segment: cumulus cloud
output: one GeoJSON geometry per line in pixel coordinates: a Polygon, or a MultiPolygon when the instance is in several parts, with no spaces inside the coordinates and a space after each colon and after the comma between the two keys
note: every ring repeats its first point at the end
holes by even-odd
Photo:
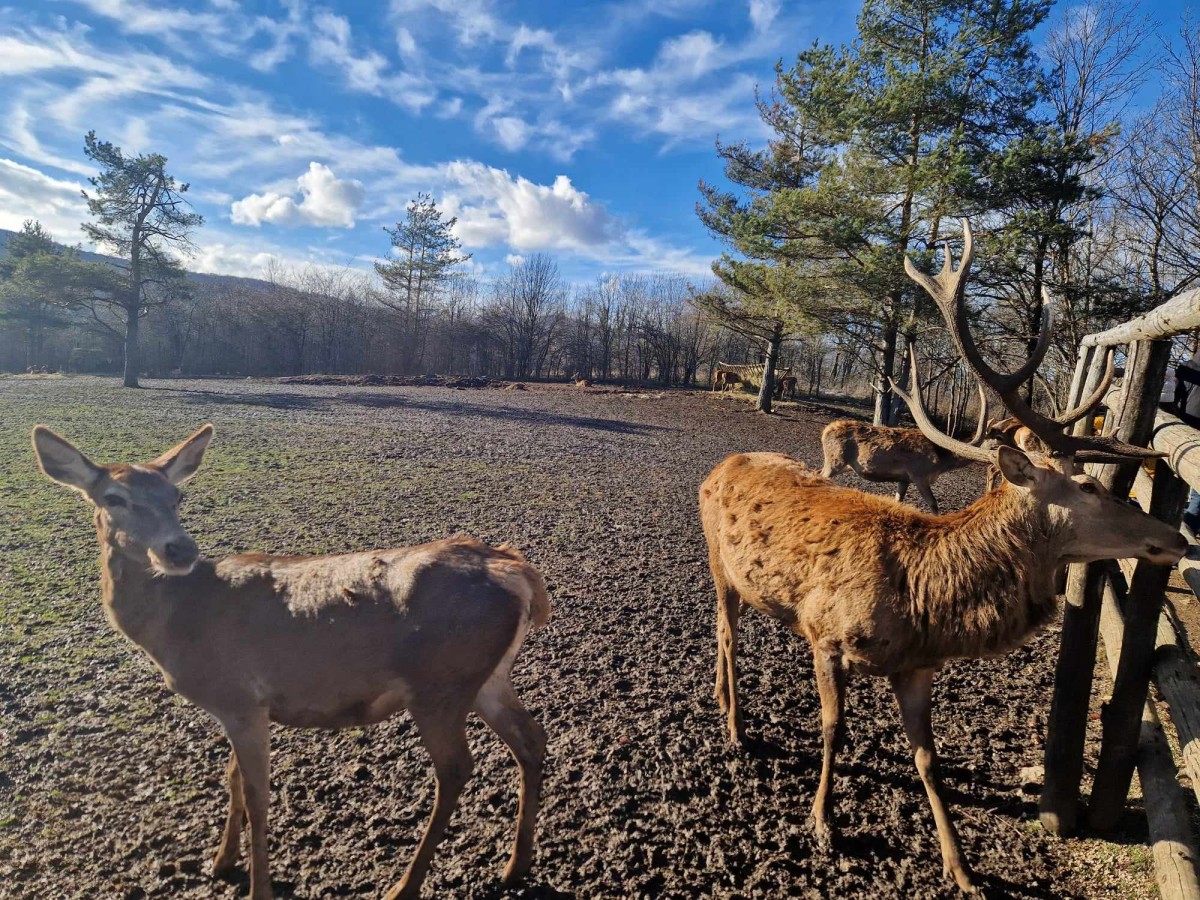
{"type": "Polygon", "coordinates": [[[362,182],[351,179],[338,179],[330,168],[318,162],[311,162],[308,171],[296,180],[296,188],[301,198],[297,200],[294,192],[285,193],[274,191],[252,194],[231,204],[231,217],[235,224],[258,226],[264,222],[283,225],[307,225],[327,227],[354,227],[356,211],[366,197],[362,182]]]}
{"type": "Polygon", "coordinates": [[[590,201],[587,194],[575,188],[567,176],[560,174],[551,185],[537,184],[521,176],[513,177],[506,171],[475,162],[457,161],[446,166],[446,178],[450,185],[443,200],[447,212],[458,217],[457,229],[459,237],[469,246],[506,245],[519,252],[534,252],[544,250],[569,250],[586,252],[622,239],[622,225],[602,207],[590,201]]]}

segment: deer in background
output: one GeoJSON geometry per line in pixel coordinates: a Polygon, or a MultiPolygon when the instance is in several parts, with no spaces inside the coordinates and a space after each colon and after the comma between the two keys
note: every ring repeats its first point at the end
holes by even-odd
{"type": "Polygon", "coordinates": [[[786,394],[788,398],[794,400],[796,395],[798,382],[796,377],[792,375],[784,375],[778,379],[775,387],[774,400],[782,400],[786,394]]]}
{"type": "MultiPolygon", "coordinates": [[[[958,455],[932,442],[917,429],[874,425],[844,419],[831,422],[822,432],[824,463],[821,476],[828,479],[850,467],[864,480],[875,482],[897,482],[896,501],[902,503],[910,483],[914,485],[933,513],[939,513],[938,503],[932,491],[932,485],[941,475],[970,465],[972,460],[958,455]]],[[[985,438],[985,424],[987,420],[987,398],[983,387],[979,384],[980,412],[976,430],[970,444],[978,447],[985,438]]]]}
{"type": "Polygon", "coordinates": [[[938,277],[925,276],[906,260],[906,271],[931,294],[945,317],[961,357],[1050,451],[1050,459],[1006,445],[990,451],[938,432],[922,406],[913,355],[911,397],[900,391],[926,438],[954,454],[999,466],[1004,482],[965,509],[943,515],[926,514],[896,502],[837,485],[780,453],[735,454],[718,465],[701,486],[698,503],[717,595],[716,696],[734,744],[746,741],[736,668],[739,613],[743,603],[781,621],[811,644],[822,715],[823,763],[812,813],[817,840],[828,847],[833,835],[833,771],[844,736],[843,716],[847,681],[853,672],[889,678],[933,814],[945,868],[963,891],[973,891],[973,880],[945,801],[931,723],[931,691],[935,674],[948,659],[992,656],[1017,647],[1051,619],[1056,607],[1054,572],[1062,563],[1133,557],[1167,565],[1179,560],[1188,546],[1177,530],[1110,495],[1093,477],[1071,473],[1076,462],[1134,462],[1160,454],[1107,438],[1065,436],[1053,420],[1031,411],[1018,394],[1049,346],[1050,322],[1047,317],[1036,350],[1018,372],[1000,375],[983,362],[967,326],[962,290],[972,255],[971,231],[964,220],[963,264],[954,272],[948,259],[938,277]]]}
{"type": "Polygon", "coordinates": [[[434,811],[404,877],[387,894],[388,899],[415,898],[473,765],[464,729],[472,709],[505,741],[522,771],[516,839],[503,877],[514,882],[530,868],[546,737],[516,695],[509,673],[528,631],[544,625],[551,610],[541,575],[511,546],[491,547],[464,535],[408,548],[312,557],[251,554],[206,560],[178,520],[179,485],[195,474],[214,431],[208,424],[173,449],[146,465],[96,465],[63,438],[41,425],[33,429],[33,448],[46,476],[81,493],[92,506],[101,550],[103,601],[110,622],[157,663],[169,688],[206,710],[221,724],[233,747],[228,770],[229,808],[213,871],[224,875],[238,864],[243,827],[249,820],[251,900],[269,900],[272,892],[268,861],[269,722],[302,727],[343,728],[375,724],[408,707],[436,771],[434,811]]]}
{"type": "Polygon", "coordinates": [[[712,390],[716,391],[719,387],[721,392],[734,389],[741,384],[742,380],[741,376],[733,370],[718,367],[713,370],[713,383],[712,390]]]}

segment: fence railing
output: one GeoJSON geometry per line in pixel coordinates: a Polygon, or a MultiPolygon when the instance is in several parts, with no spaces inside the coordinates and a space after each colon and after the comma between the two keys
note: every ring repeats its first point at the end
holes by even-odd
{"type": "MultiPolygon", "coordinates": [[[[1125,808],[1135,766],[1139,771],[1161,897],[1200,900],[1200,863],[1188,796],[1176,777],[1182,768],[1200,799],[1200,676],[1186,634],[1165,594],[1173,569],[1143,561],[1071,565],[1045,754],[1045,780],[1040,804],[1041,822],[1051,832],[1066,836],[1078,830],[1087,723],[1098,642],[1101,635],[1114,685],[1101,713],[1102,740],[1087,811],[1087,826],[1100,833],[1114,828],[1125,808]],[[1177,763],[1163,731],[1157,702],[1148,692],[1152,679],[1164,701],[1181,744],[1177,763]]],[[[1143,316],[1082,339],[1068,405],[1074,407],[1100,383],[1109,348],[1127,347],[1125,373],[1119,389],[1110,393],[1103,431],[1131,443],[1162,450],[1167,456],[1155,463],[1153,478],[1139,465],[1104,465],[1089,467],[1092,474],[1120,497],[1131,493],[1148,512],[1178,527],[1189,489],[1200,490],[1200,431],[1159,408],[1173,337],[1200,328],[1200,289],[1176,297],[1143,316]]],[[[1177,568],[1192,591],[1200,596],[1200,552],[1189,529],[1182,529],[1194,546],[1177,568]]],[[[1075,425],[1076,433],[1091,433],[1093,417],[1086,417],[1075,425]]]]}

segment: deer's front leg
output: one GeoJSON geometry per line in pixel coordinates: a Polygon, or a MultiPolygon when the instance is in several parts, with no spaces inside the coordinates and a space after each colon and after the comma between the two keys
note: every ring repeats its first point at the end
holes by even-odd
{"type": "Polygon", "coordinates": [[[813,821],[817,839],[822,846],[830,847],[833,833],[831,823],[833,808],[832,784],[835,760],[844,738],[843,716],[847,674],[841,658],[840,648],[814,645],[814,668],[821,702],[823,743],[824,747],[821,777],[813,808],[813,821]]]}
{"type": "Polygon", "coordinates": [[[890,680],[899,705],[904,727],[914,751],[916,767],[924,784],[934,816],[943,858],[945,873],[953,875],[960,889],[969,893],[975,892],[969,868],[962,854],[957,834],[943,798],[931,721],[931,693],[935,669],[919,669],[893,675],[890,680]]]}
{"type": "Polygon", "coordinates": [[[236,866],[240,855],[241,836],[245,823],[246,809],[240,770],[238,765],[236,752],[231,751],[227,772],[229,796],[229,807],[221,844],[214,861],[214,874],[219,876],[231,873],[236,866]]]}
{"type": "Polygon", "coordinates": [[[257,710],[221,721],[232,744],[240,777],[244,806],[250,824],[250,862],[251,900],[273,900],[268,858],[269,762],[269,721],[265,711],[257,710]]]}

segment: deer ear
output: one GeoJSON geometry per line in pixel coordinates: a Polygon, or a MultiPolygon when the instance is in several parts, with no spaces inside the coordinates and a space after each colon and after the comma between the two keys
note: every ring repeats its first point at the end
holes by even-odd
{"type": "Polygon", "coordinates": [[[997,451],[997,464],[1006,480],[1017,487],[1031,488],[1041,481],[1044,475],[1044,470],[1033,462],[1026,453],[1019,449],[1006,445],[1001,445],[997,451]]]}
{"type": "Polygon", "coordinates": [[[155,460],[151,466],[160,470],[165,477],[173,484],[180,484],[193,476],[200,466],[206,449],[214,433],[214,426],[207,423],[182,442],[155,460]]]}
{"type": "Polygon", "coordinates": [[[103,469],[90,461],[86,456],[68,441],[43,425],[36,425],[32,433],[33,449],[41,470],[49,479],[87,494],[105,473],[103,469]]]}

